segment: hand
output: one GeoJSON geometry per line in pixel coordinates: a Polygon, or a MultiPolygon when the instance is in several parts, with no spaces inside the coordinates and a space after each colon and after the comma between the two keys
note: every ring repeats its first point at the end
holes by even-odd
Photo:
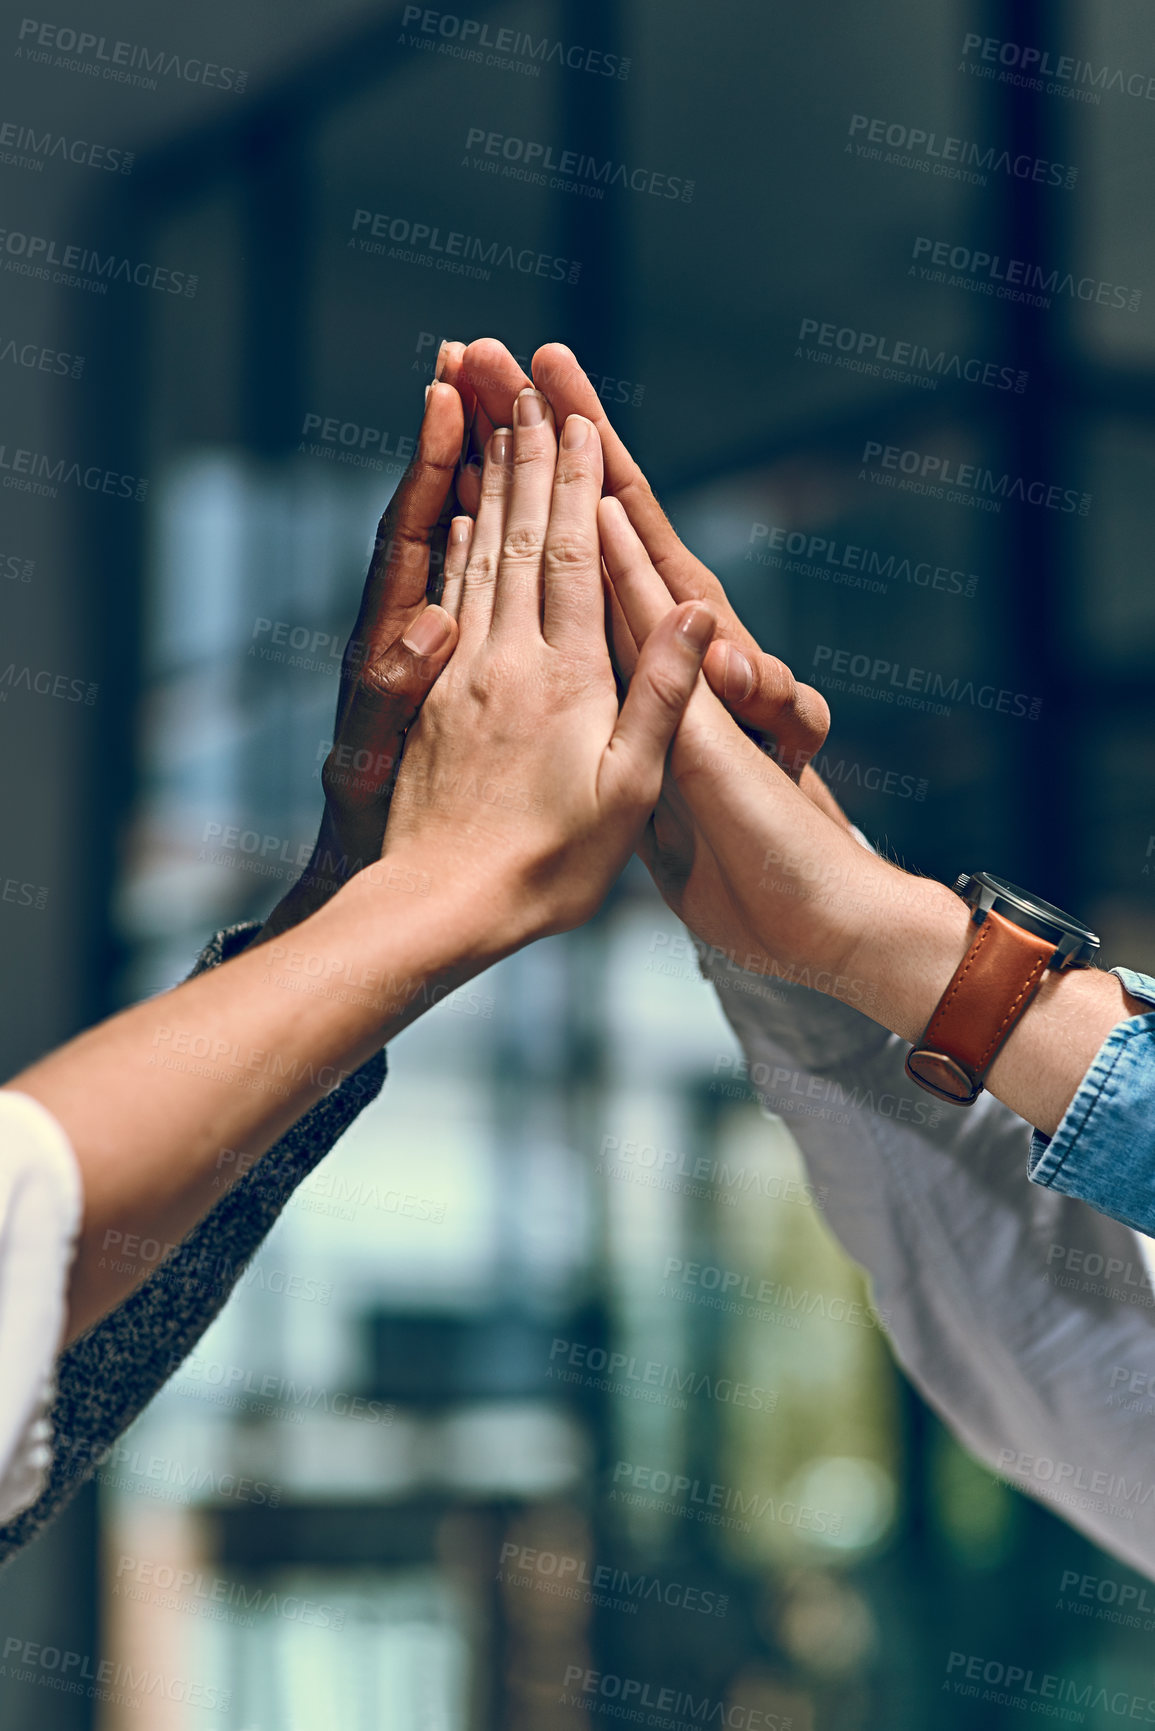
{"type": "MultiPolygon", "coordinates": [[[[391,792],[407,728],[453,651],[458,629],[449,611],[425,603],[430,571],[443,567],[454,480],[461,451],[468,399],[446,381],[430,385],[416,453],[380,522],[356,624],[344,653],[333,742],[321,774],[326,806],[309,866],[268,918],[256,942],[274,938],[316,911],[360,868],[380,857],[391,792]]],[[[442,373],[457,380],[463,345],[445,344],[439,362],[442,373]]]]}
{"type": "Polygon", "coordinates": [[[648,637],[621,713],[605,633],[597,509],[603,478],[601,443],[586,417],[569,416],[559,451],[549,406],[531,387],[516,399],[513,431],[499,429],[488,440],[476,519],[460,573],[447,566],[446,599],[460,586],[458,648],[410,731],[386,830],[383,863],[436,871],[439,890],[451,885],[463,928],[462,947],[474,944],[492,960],[534,937],[576,925],[593,914],[636,843],[660,793],[666,751],[694,684],[713,630],[713,614],[700,603],[673,607],[648,637]]]}
{"type": "MultiPolygon", "coordinates": [[[[830,715],[823,696],[809,686],[798,684],[786,664],[763,651],[737,617],[718,578],[682,544],[663,512],[646,478],[608,421],[603,404],[570,349],[553,342],[537,350],[532,363],[535,384],[549,400],[559,425],[571,413],[581,413],[593,422],[604,450],[605,494],[619,499],[674,600],[703,599],[717,616],[716,638],[705,658],[704,671],[710,686],[745,726],[774,742],[776,759],[795,782],[826,739],[830,715]]],[[[476,420],[479,426],[508,419],[514,397],[529,383],[514,357],[496,339],[478,339],[466,347],[460,376],[476,398],[476,420]]],[[[464,509],[472,509],[474,482],[466,471],[458,485],[464,509]]]]}
{"type": "MultiPolygon", "coordinates": [[[[801,969],[830,981],[847,980],[846,965],[857,945],[861,926],[887,894],[889,880],[904,878],[860,846],[843,827],[827,818],[741,730],[712,693],[700,686],[693,694],[670,753],[668,788],[650,831],[644,857],[666,867],[659,886],[689,927],[747,969],[781,974],[801,969]],[[686,866],[676,878],[667,867],[670,853],[686,866]]],[[[675,605],[619,501],[606,498],[598,511],[603,557],[621,617],[618,656],[626,663],[675,605]]]]}
{"type": "MultiPolygon", "coordinates": [[[[835,800],[808,764],[825,739],[830,717],[824,699],[809,687],[797,685],[785,664],[762,651],[735,614],[718,579],[677,539],[645,478],[610,425],[598,396],[570,350],[557,343],[539,349],[533,360],[534,377],[559,416],[578,411],[595,421],[605,454],[605,493],[620,500],[675,600],[701,594],[718,617],[717,639],[706,655],[703,670],[713,690],[818,808],[844,828],[850,828],[835,800]]],[[[666,778],[662,798],[638,849],[665,901],[700,939],[756,966],[758,955],[719,878],[711,850],[695,829],[670,777],[666,778]]],[[[514,395],[528,383],[515,358],[495,339],[479,339],[466,348],[461,373],[476,399],[475,422],[483,427],[508,414],[514,395]]],[[[631,672],[637,652],[618,608],[613,608],[615,653],[625,672],[631,672]]],[[[475,499],[473,469],[465,468],[458,490],[465,504],[475,499]]]]}

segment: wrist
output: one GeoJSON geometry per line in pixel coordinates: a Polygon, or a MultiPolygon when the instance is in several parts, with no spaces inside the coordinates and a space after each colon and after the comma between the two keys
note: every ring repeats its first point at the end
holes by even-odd
{"type": "Polygon", "coordinates": [[[319,912],[332,897],[349,882],[357,863],[343,842],[339,825],[327,803],[313,851],[301,874],[271,912],[253,942],[254,948],[280,936],[319,912]]]}
{"type": "Polygon", "coordinates": [[[477,882],[477,873],[455,872],[446,854],[439,854],[431,871],[429,849],[402,846],[386,851],[379,860],[356,872],[332,899],[331,907],[358,920],[371,953],[391,955],[400,941],[409,955],[426,959],[430,971],[438,976],[467,978],[487,968],[527,940],[513,925],[509,903],[513,898],[494,895],[477,882]]]}
{"type": "Polygon", "coordinates": [[[957,895],[937,881],[913,876],[874,858],[873,887],[859,922],[858,934],[846,957],[846,970],[861,983],[868,1015],[911,1043],[919,1039],[968,947],[972,934],[969,909],[957,895]]]}
{"type": "Polygon", "coordinates": [[[498,958],[477,923],[462,913],[461,900],[402,861],[381,861],[351,878],[319,911],[286,932],[271,934],[252,962],[260,969],[261,983],[308,1001],[307,1022],[318,1031],[324,1029],[352,1068],[498,958]]]}

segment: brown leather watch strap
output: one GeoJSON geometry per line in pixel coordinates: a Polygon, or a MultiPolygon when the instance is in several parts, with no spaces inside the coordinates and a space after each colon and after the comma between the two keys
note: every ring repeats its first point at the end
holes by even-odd
{"type": "Polygon", "coordinates": [[[907,1057],[907,1073],[918,1083],[940,1097],[961,1104],[971,1104],[982,1090],[983,1079],[1007,1037],[1030,1003],[1055,955],[1055,943],[1021,928],[993,910],[986,914],[931,1018],[922,1037],[907,1057]]]}

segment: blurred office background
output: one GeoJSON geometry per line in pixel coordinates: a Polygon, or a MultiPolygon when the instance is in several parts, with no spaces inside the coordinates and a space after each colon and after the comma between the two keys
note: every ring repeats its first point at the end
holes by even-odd
{"type": "MultiPolygon", "coordinates": [[[[719,571],[747,624],[804,677],[839,651],[1029,698],[1035,720],[963,697],[941,716],[835,691],[827,770],[853,818],[904,862],[940,877],[987,865],[1089,918],[1111,959],[1153,965],[1151,854],[1155,312],[1151,105],[1124,91],[1077,102],[976,76],[968,33],[1145,74],[1155,55],[1142,4],[693,6],[682,0],[473,0],[457,14],[361,0],[163,9],[99,0],[85,30],[249,72],[243,93],[163,74],[154,90],[23,57],[17,20],[4,27],[5,117],[136,152],[130,175],[3,165],[4,226],[196,275],[195,296],[113,283],[104,295],[5,273],[3,334],[86,358],[80,379],[12,364],[4,371],[4,440],[150,481],[146,499],[4,492],[3,662],[97,684],[93,704],[1,689],[2,877],[36,890],[1,901],[3,1074],[120,1004],[177,980],[214,928],[268,911],[315,830],[339,664],[372,541],[441,338],[496,333],[522,356],[550,337],[573,345],[691,545],[719,571]],[[861,459],[870,440],[1091,494],[1087,515],[1005,503],[997,512],[871,484],[861,459]],[[1121,308],[1060,294],[1043,310],[911,274],[920,235],[1143,291],[1121,308]],[[685,199],[612,187],[591,199],[479,170],[472,129],[611,158],[694,185],[685,199]],[[854,153],[854,114],[1078,167],[1071,188],[990,171],[981,185],[854,153]],[[355,246],[358,209],[580,263],[577,283],[494,265],[482,281],[355,246]],[[799,337],[807,319],[1027,374],[1023,391],[936,375],[888,378],[833,364],[847,350],[799,337]],[[463,22],[576,49],[572,65],[517,49],[460,55],[463,22]],[[854,588],[839,555],[786,536],[872,550],[891,572],[854,588]]],[[[1146,1636],[1058,1609],[1063,1573],[1134,1577],[964,1455],[900,1375],[868,1312],[865,1284],[831,1237],[784,1120],[767,1117],[734,1067],[735,1044],[676,923],[634,868],[592,926],[518,956],[438,1008],[395,1044],[386,1090],[290,1206],[217,1326],[66,1517],[0,1578],[0,1632],[163,1678],[157,1693],[102,1702],[0,1673],[3,1724],[16,1731],[421,1727],[433,1731],[547,1731],[599,1722],[566,1681],[586,1669],[814,1731],[987,1725],[990,1708],[942,1692],[947,1654],[961,1651],[1149,1693],[1146,1636]],[[777,1297],[738,1317],[666,1275],[671,1260],[734,1271],[777,1297]]]]}

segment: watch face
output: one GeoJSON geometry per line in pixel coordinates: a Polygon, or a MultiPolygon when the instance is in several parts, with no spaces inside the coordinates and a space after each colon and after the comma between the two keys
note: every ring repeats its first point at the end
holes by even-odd
{"type": "Polygon", "coordinates": [[[1019,923],[1045,937],[1053,936],[1057,944],[1064,936],[1079,939],[1085,947],[1089,957],[1099,950],[1098,936],[1079,921],[1039,896],[989,872],[978,872],[960,878],[958,888],[975,907],[981,902],[1015,923],[1019,923]]]}

